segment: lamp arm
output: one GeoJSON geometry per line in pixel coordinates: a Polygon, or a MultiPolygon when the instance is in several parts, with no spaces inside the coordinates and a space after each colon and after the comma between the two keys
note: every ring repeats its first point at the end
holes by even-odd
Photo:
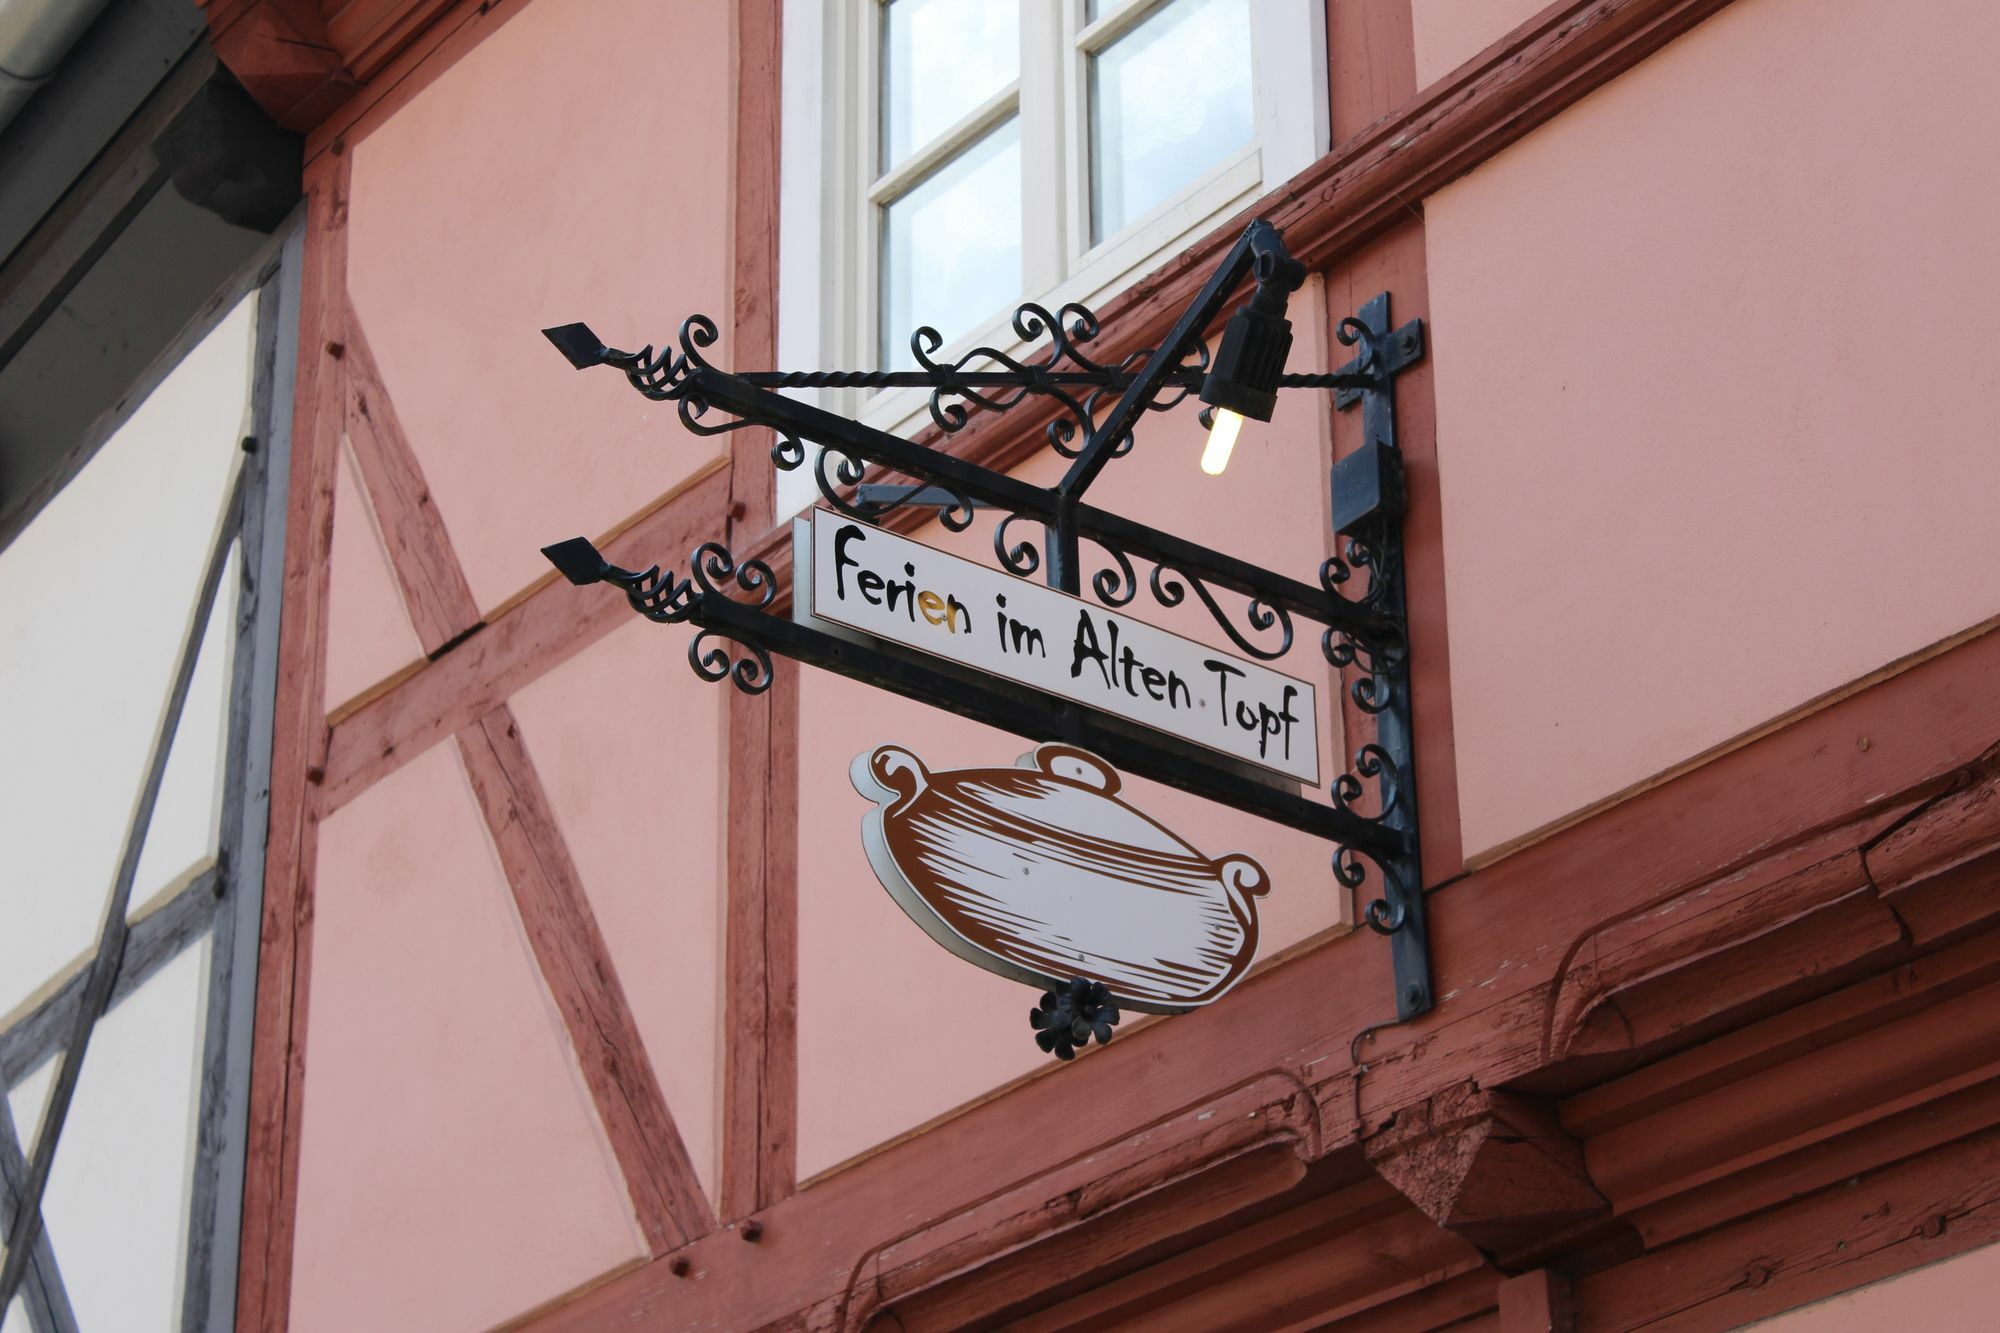
{"type": "Polygon", "coordinates": [[[1245,276],[1255,276],[1258,297],[1268,302],[1275,299],[1281,311],[1290,292],[1303,284],[1305,268],[1291,257],[1276,226],[1261,217],[1252,221],[1090,438],[1055,489],[1059,497],[1078,501],[1108,462],[1118,444],[1150,403],[1168,384],[1182,360],[1218,316],[1245,276]]]}

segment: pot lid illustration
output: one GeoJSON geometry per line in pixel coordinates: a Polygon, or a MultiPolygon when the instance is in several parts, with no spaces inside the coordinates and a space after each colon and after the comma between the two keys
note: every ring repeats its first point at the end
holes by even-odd
{"type": "Polygon", "coordinates": [[[937,942],[962,958],[997,974],[1033,985],[1057,989],[1074,977],[1101,982],[1121,1006],[1152,1013],[1179,1013],[1217,999],[1239,979],[1255,956],[1258,931],[1255,899],[1269,891],[1269,877],[1259,862],[1241,853],[1212,858],[1120,798],[1121,777],[1107,761],[1077,747],[1045,743],[1013,766],[932,771],[911,750],[886,744],[856,757],[849,772],[857,791],[877,804],[863,819],[863,844],[878,879],[906,913],[937,942]]]}

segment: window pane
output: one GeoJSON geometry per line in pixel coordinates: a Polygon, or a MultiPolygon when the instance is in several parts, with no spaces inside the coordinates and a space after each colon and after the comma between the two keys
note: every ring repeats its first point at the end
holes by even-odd
{"type": "Polygon", "coordinates": [[[881,354],[884,367],[914,365],[907,340],[919,323],[937,328],[947,344],[1019,299],[1021,292],[1021,167],[1019,119],[1011,119],[886,209],[882,249],[881,354]]]}
{"type": "Polygon", "coordinates": [[[887,6],[884,23],[881,104],[883,171],[897,164],[1019,77],[1019,0],[896,0],[887,6]]]}
{"type": "Polygon", "coordinates": [[[1101,241],[1176,194],[1234,150],[1250,142],[1253,132],[1249,0],[1174,0],[1091,60],[1093,215],[1093,241],[1101,241]]]}

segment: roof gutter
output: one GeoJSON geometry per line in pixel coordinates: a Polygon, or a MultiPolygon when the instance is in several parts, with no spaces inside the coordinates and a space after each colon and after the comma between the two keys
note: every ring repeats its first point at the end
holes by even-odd
{"type": "Polygon", "coordinates": [[[0,0],[0,131],[5,128],[36,91],[53,76],[65,55],[105,6],[106,0],[0,0]]]}

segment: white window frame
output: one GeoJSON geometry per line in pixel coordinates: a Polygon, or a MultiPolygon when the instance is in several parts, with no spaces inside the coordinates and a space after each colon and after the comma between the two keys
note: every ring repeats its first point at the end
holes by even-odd
{"type": "MultiPolygon", "coordinates": [[[[1022,148],[1023,299],[1054,307],[1075,300],[1096,308],[1262,195],[1305,170],[1329,149],[1325,0],[1250,0],[1256,137],[1180,192],[1099,244],[1091,243],[1088,58],[1131,30],[1169,0],[1118,0],[1086,24],[1084,0],[1022,0],[1021,78],[878,179],[879,0],[786,0],[783,18],[778,360],[785,369],[873,369],[879,360],[879,204],[1019,110],[1022,148]]],[[[922,390],[817,390],[798,395],[892,433],[912,435],[929,422],[922,390]]],[[[984,344],[1011,353],[1023,349],[1010,324],[1016,301],[940,351],[945,359],[984,344]]],[[[777,513],[793,514],[815,494],[809,467],[778,475],[777,513]]]]}

